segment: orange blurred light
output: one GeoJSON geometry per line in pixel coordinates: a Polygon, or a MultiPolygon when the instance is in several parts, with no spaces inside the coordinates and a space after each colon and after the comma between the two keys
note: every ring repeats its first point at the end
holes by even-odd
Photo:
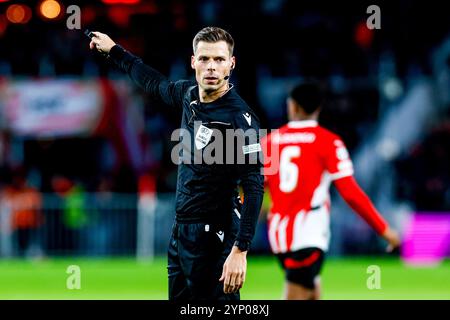
{"type": "Polygon", "coordinates": [[[43,17],[47,18],[48,19],[54,19],[58,17],[61,12],[61,6],[57,1],[53,0],[45,0],[41,3],[40,7],[40,11],[43,17]]]}
{"type": "Polygon", "coordinates": [[[32,14],[31,15],[31,10],[28,6],[18,4],[14,4],[9,6],[6,12],[6,16],[9,21],[13,23],[17,23],[24,24],[28,22],[31,18],[32,14]]]}

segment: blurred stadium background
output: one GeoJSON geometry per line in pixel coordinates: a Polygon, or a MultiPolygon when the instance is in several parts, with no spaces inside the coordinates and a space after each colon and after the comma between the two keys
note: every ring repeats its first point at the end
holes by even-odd
{"type": "MultiPolygon", "coordinates": [[[[140,0],[28,1],[0,0],[0,299],[167,299],[165,253],[173,217],[176,166],[171,162],[171,132],[179,126],[180,115],[150,99],[102,57],[90,51],[83,30],[87,28],[107,33],[116,41],[174,80],[193,77],[190,67],[191,41],[197,31],[208,24],[226,28],[235,37],[237,64],[232,80],[241,95],[259,115],[264,128],[277,128],[286,122],[285,96],[294,84],[311,77],[323,80],[330,87],[330,96],[321,116],[321,124],[344,137],[354,161],[357,179],[389,222],[402,233],[403,244],[399,254],[388,256],[383,252],[385,243],[332,191],[332,244],[323,275],[324,299],[450,299],[450,62],[450,21],[442,2],[405,1],[363,2],[276,0],[246,1],[190,0],[140,0]],[[79,265],[82,272],[82,290],[67,290],[68,265],[79,265]],[[371,30],[366,27],[367,6],[377,4],[381,10],[381,30],[371,30]],[[381,290],[369,290],[366,285],[369,265],[381,266],[381,290]],[[81,10],[81,30],[68,30],[66,23],[71,14],[65,12],[70,5],[78,5],[81,10]]],[[[270,201],[266,199],[249,259],[248,281],[241,295],[245,299],[279,299],[282,288],[281,270],[269,253],[264,216],[270,201]]]]}

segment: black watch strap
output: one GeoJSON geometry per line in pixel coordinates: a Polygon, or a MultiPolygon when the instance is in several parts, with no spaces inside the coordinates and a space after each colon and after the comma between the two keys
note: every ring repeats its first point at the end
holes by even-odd
{"type": "Polygon", "coordinates": [[[248,251],[250,248],[250,242],[246,241],[242,241],[236,240],[234,244],[234,246],[238,247],[240,249],[238,250],[244,251],[248,251]]]}

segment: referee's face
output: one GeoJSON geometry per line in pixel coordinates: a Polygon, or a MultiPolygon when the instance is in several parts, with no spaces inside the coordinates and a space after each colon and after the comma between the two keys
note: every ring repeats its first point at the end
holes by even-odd
{"type": "Polygon", "coordinates": [[[200,41],[197,46],[195,53],[191,58],[191,65],[194,70],[195,68],[196,79],[201,89],[209,93],[225,88],[228,83],[224,78],[230,74],[230,70],[234,67],[235,61],[235,57],[230,55],[228,44],[224,41],[220,41],[212,43],[208,42],[200,41]]]}

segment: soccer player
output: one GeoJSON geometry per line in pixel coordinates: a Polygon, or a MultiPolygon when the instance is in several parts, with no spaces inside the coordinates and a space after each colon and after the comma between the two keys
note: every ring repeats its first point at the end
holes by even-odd
{"type": "Polygon", "coordinates": [[[294,300],[305,299],[320,299],[320,272],[329,243],[330,205],[329,188],[332,181],[342,197],[371,227],[389,243],[388,252],[398,246],[400,242],[397,232],[391,229],[373,205],[368,197],[358,185],[353,176],[353,165],[343,141],[339,136],[318,125],[318,118],[323,99],[320,87],[313,83],[305,83],[297,86],[292,90],[287,101],[287,107],[289,122],[284,126],[263,138],[261,142],[265,158],[275,158],[272,152],[279,152],[279,164],[272,164],[275,174],[266,175],[266,181],[272,200],[272,205],[268,219],[268,232],[271,249],[278,256],[286,277],[284,299],[294,300]]]}
{"type": "Polygon", "coordinates": [[[145,65],[142,60],[118,45],[105,34],[96,31],[89,46],[106,55],[139,86],[147,93],[172,107],[174,111],[182,113],[183,145],[187,136],[189,140],[186,144],[194,147],[183,149],[183,157],[193,161],[184,161],[179,165],[176,196],[176,216],[172,231],[168,253],[169,299],[178,301],[197,300],[240,300],[239,291],[245,281],[246,273],[246,256],[255,232],[255,228],[262,201],[264,181],[261,160],[254,163],[248,162],[250,154],[256,155],[260,153],[259,135],[245,136],[241,148],[235,146],[234,154],[246,161],[235,164],[207,164],[203,161],[195,163],[195,150],[204,150],[218,131],[223,132],[228,129],[259,132],[259,121],[252,109],[244,102],[229,82],[230,74],[236,63],[233,53],[234,41],[230,34],[224,30],[216,27],[208,27],[199,31],[193,40],[193,54],[191,58],[191,66],[195,71],[196,81],[183,80],[172,82],[150,66],[145,65]],[[241,184],[246,199],[241,208],[237,186],[241,184]]]}

